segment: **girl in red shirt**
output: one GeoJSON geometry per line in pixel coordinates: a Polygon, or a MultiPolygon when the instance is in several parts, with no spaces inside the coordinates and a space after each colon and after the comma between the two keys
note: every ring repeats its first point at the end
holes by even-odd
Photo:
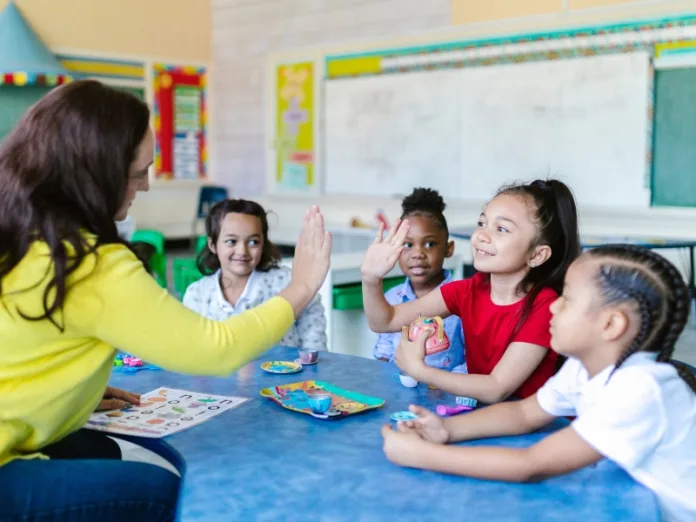
{"type": "Polygon", "coordinates": [[[370,328],[377,333],[400,331],[421,315],[425,317],[457,315],[461,318],[466,348],[467,375],[456,374],[429,367],[424,363],[423,343],[402,342],[396,352],[395,362],[406,373],[415,379],[456,395],[471,397],[485,403],[495,403],[512,396],[524,398],[534,394],[556,371],[557,356],[550,348],[550,307],[562,289],[564,276],[570,264],[580,253],[576,205],[570,189],[563,182],[538,180],[531,183],[505,187],[485,206],[471,240],[475,268],[479,273],[470,279],[449,283],[414,301],[394,306],[387,304],[382,289],[382,278],[393,269],[401,254],[409,225],[407,220],[395,223],[385,239],[381,226],[374,243],[367,252],[361,269],[365,310],[370,328]]]}

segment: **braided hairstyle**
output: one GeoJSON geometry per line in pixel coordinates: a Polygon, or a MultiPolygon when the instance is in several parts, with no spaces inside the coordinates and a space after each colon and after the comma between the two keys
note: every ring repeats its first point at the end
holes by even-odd
{"type": "Polygon", "coordinates": [[[448,234],[448,227],[447,222],[444,216],[444,212],[446,205],[442,197],[437,190],[427,188],[415,188],[411,194],[403,199],[402,204],[402,214],[401,219],[411,216],[419,216],[423,215],[432,218],[448,234]]]}
{"type": "Polygon", "coordinates": [[[696,376],[687,366],[679,362],[671,360],[675,345],[687,322],[690,309],[690,294],[687,286],[678,270],[665,258],[648,249],[630,245],[607,245],[588,251],[588,256],[599,260],[600,265],[597,274],[598,287],[606,304],[634,303],[640,316],[640,329],[633,341],[620,356],[615,365],[614,372],[634,353],[641,351],[657,353],[657,361],[671,364],[675,367],[680,377],[696,392],[696,376]]]}

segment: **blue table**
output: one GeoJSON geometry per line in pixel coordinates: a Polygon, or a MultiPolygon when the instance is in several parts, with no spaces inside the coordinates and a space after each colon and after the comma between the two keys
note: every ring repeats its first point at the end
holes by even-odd
{"type": "MultiPolygon", "coordinates": [[[[111,385],[143,393],[162,386],[216,394],[249,397],[253,400],[208,422],[167,438],[160,448],[186,459],[180,503],[180,519],[185,521],[250,520],[328,520],[332,521],[445,520],[598,522],[624,520],[635,522],[655,522],[659,520],[655,496],[611,462],[604,461],[584,470],[536,484],[508,484],[470,479],[400,468],[389,463],[383,455],[380,428],[394,411],[405,410],[410,402],[433,407],[450,397],[424,386],[407,390],[392,379],[394,365],[343,355],[322,352],[319,364],[294,375],[270,375],[259,369],[259,362],[272,359],[294,360],[297,350],[277,348],[228,378],[190,377],[167,372],[142,371],[135,374],[114,374],[111,385]],[[313,379],[327,381],[344,388],[385,399],[385,407],[336,421],[324,421],[286,410],[258,394],[262,387],[313,379]]],[[[568,422],[561,419],[543,432],[522,437],[490,440],[485,443],[526,447],[568,422]]]]}

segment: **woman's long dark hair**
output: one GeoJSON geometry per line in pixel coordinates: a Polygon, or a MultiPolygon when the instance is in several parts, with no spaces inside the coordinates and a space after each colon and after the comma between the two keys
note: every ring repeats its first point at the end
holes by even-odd
{"type": "Polygon", "coordinates": [[[125,242],[119,238],[114,220],[126,196],[130,166],[148,129],[150,114],[147,105],[133,96],[93,81],[77,81],[54,89],[28,110],[0,147],[0,297],[4,302],[3,279],[22,261],[33,241],[44,241],[48,246],[52,263],[46,274],[49,279],[43,295],[43,314],[30,317],[18,312],[27,320],[49,320],[60,329],[64,328],[56,318],[56,313],[62,310],[67,292],[66,281],[88,255],[93,254],[100,245],[125,242]],[[96,241],[87,241],[85,231],[96,236],[96,241]]]}

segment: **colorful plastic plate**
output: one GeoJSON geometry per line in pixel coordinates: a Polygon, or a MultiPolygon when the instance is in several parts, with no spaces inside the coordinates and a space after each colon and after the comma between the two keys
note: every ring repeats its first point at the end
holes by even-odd
{"type": "Polygon", "coordinates": [[[290,384],[266,388],[260,391],[261,395],[275,402],[284,408],[322,419],[337,419],[369,410],[378,408],[384,405],[385,401],[381,399],[342,389],[322,381],[304,381],[290,384]],[[307,400],[307,394],[311,391],[322,391],[328,393],[333,397],[331,407],[326,414],[316,414],[312,412],[307,400]]]}
{"type": "Polygon", "coordinates": [[[419,417],[413,413],[409,411],[401,411],[393,413],[390,417],[392,420],[397,422],[400,421],[416,420],[419,417]]]}
{"type": "Polygon", "coordinates": [[[294,362],[282,361],[268,361],[261,364],[261,368],[265,371],[269,373],[278,374],[290,374],[297,373],[303,370],[303,365],[294,362]]]}

